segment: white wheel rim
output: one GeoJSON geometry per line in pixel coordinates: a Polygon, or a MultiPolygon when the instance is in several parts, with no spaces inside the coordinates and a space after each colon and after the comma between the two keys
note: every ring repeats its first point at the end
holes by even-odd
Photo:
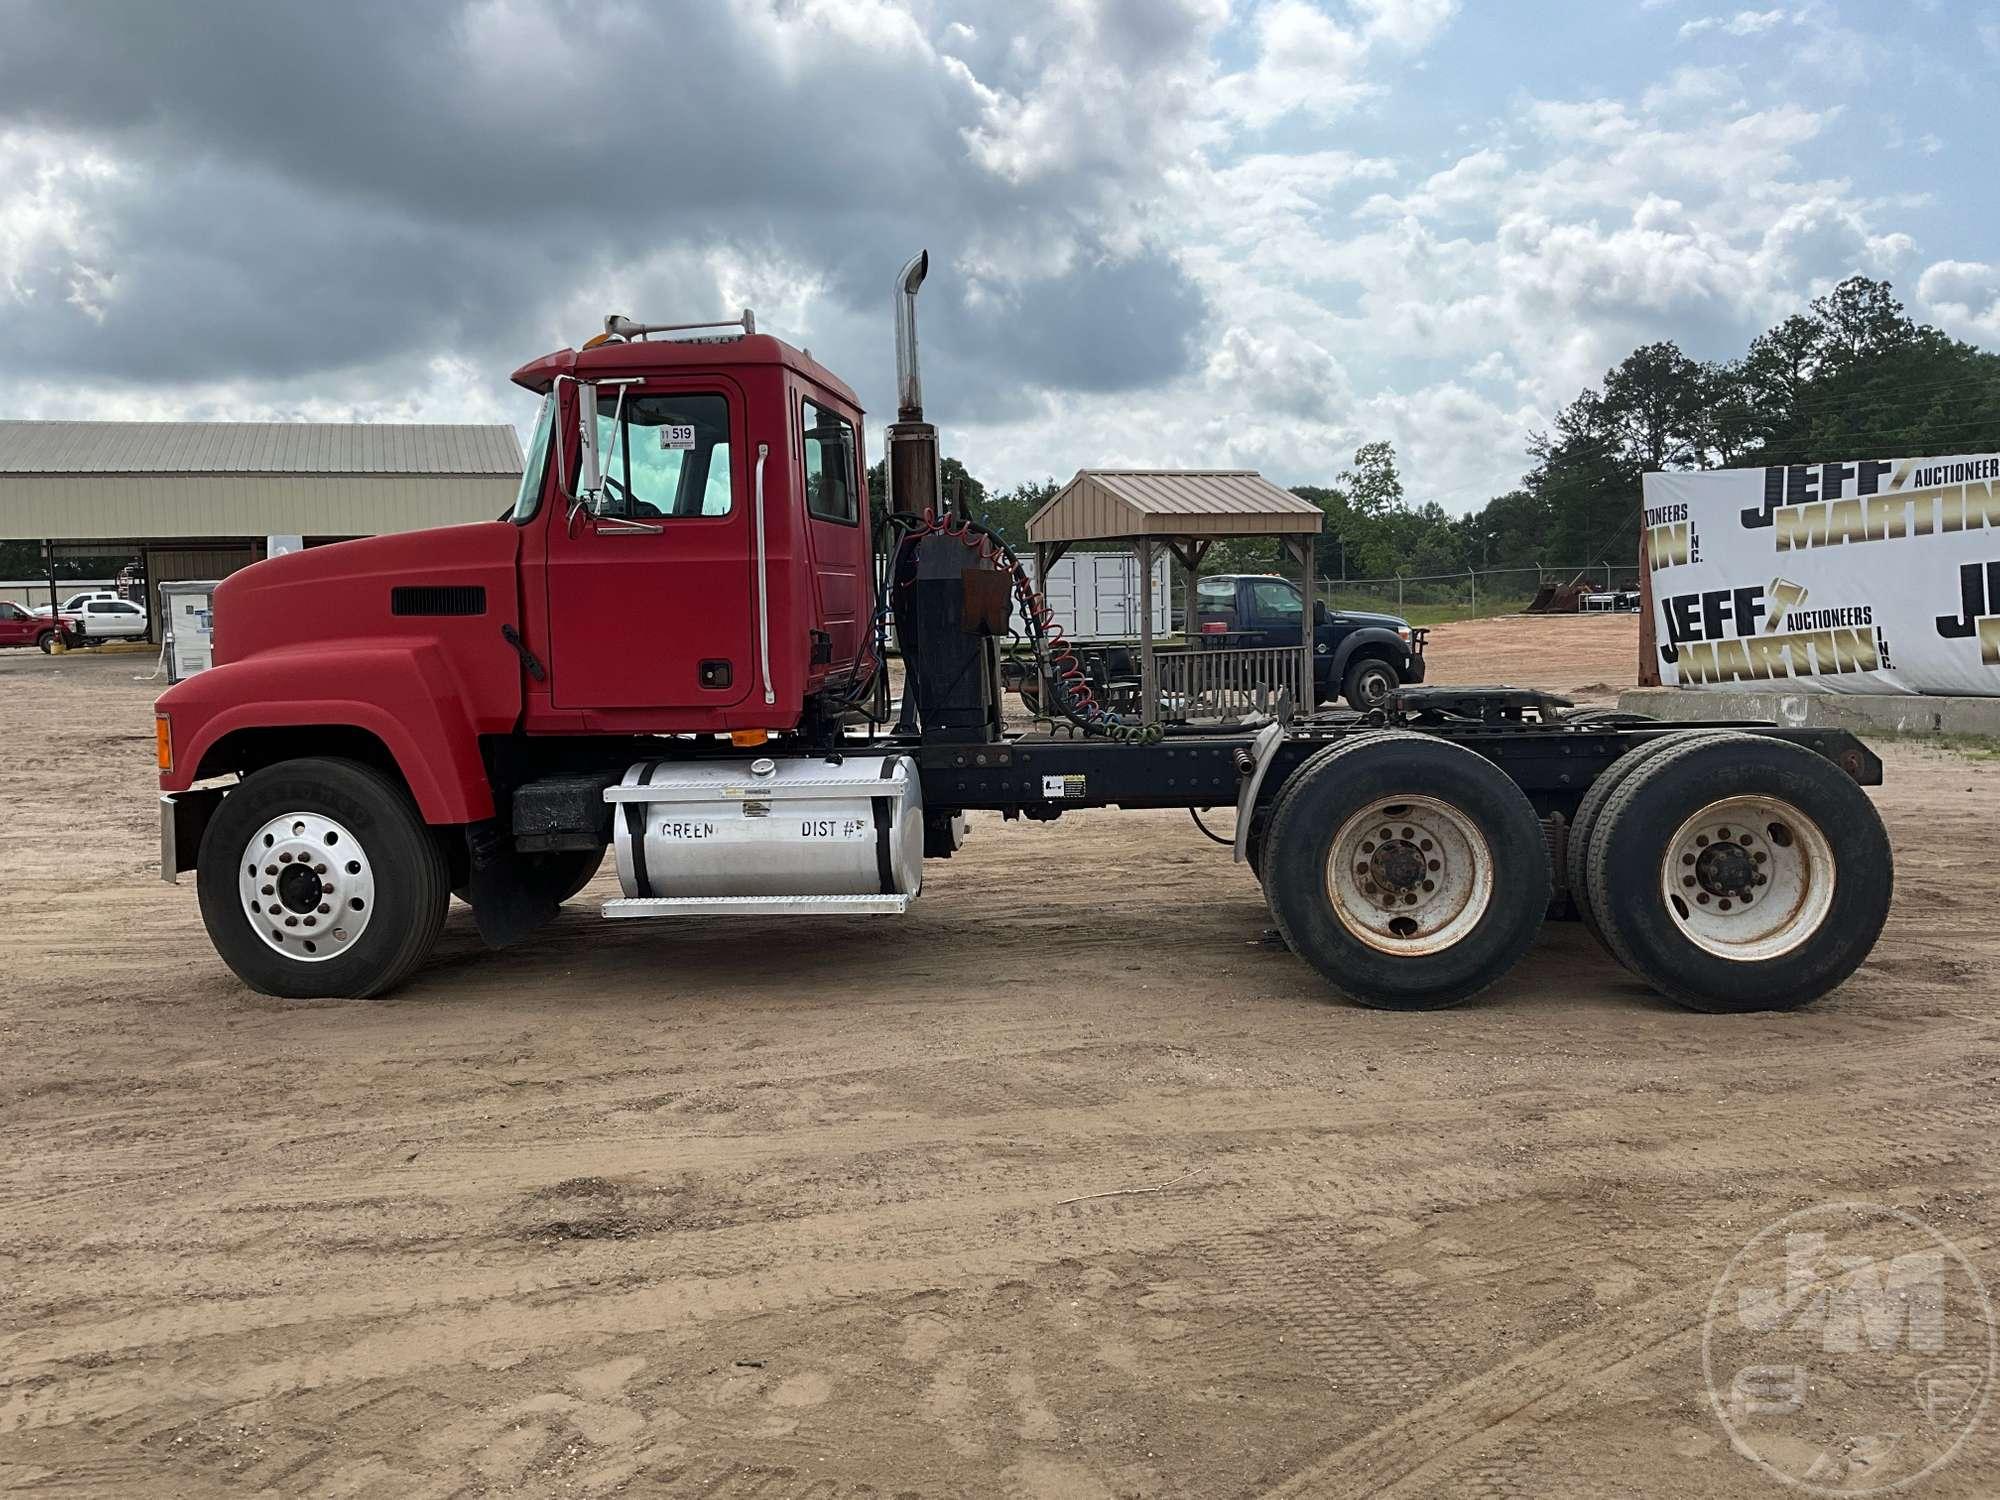
{"type": "Polygon", "coordinates": [[[1335,917],[1351,935],[1379,952],[1417,958],[1442,951],[1462,940],[1479,922],[1492,902],[1495,863],[1484,835],[1462,811],[1440,800],[1423,796],[1384,797],[1349,816],[1335,833],[1327,860],[1326,885],[1335,917]]]}
{"type": "Polygon", "coordinates": [[[1705,951],[1733,961],[1754,962],[1779,957],[1805,942],[1827,920],[1838,874],[1830,843],[1817,825],[1794,806],[1777,798],[1749,795],[1723,799],[1703,807],[1684,822],[1669,843],[1660,871],[1665,905],[1683,934],[1705,951]]]}
{"type": "Polygon", "coordinates": [[[375,879],[367,851],[344,825],[319,813],[293,812],[272,819],[253,834],[239,860],[239,888],[244,914],[266,945],[293,962],[325,962],[353,948],[373,916],[376,903],[375,879]]]}

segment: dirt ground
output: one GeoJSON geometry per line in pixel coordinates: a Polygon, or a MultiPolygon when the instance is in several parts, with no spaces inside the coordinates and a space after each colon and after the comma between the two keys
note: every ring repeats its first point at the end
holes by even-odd
{"type": "MultiPolygon", "coordinates": [[[[1739,1247],[1786,1212],[1833,1199],[1887,1201],[1938,1227],[1997,1284],[1995,1173],[2000,785],[1990,764],[1952,751],[1892,745],[1879,801],[1902,859],[1894,915],[1871,963],[1803,1013],[1719,1018],[1676,1010],[1623,974],[1575,924],[1554,924],[1512,977],[1463,1010],[1394,1015],[1329,1002],[1300,964],[1268,943],[1257,885],[1179,815],[1091,813],[1045,826],[986,818],[900,923],[603,924],[587,898],[515,951],[486,953],[457,908],[435,960],[393,1000],[289,1005],[246,993],[209,950],[191,888],[156,881],[147,660],[0,657],[0,1489],[49,1495],[698,1496],[1778,1496],[1784,1488],[1732,1450],[1705,1398],[1700,1329],[1713,1287],[1739,1247]]],[[[1631,618],[1452,624],[1431,637],[1435,680],[1528,682],[1603,695],[1631,671],[1631,618]]],[[[2000,1413],[1914,1494],[1962,1497],[2000,1493],[2000,1413]]]]}

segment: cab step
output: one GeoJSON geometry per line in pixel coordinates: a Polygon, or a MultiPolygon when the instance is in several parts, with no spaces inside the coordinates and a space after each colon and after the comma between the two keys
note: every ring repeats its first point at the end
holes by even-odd
{"type": "Polygon", "coordinates": [[[613,919],[686,916],[773,915],[830,916],[905,913],[913,898],[907,895],[849,895],[741,896],[612,899],[602,906],[602,916],[613,919]]]}

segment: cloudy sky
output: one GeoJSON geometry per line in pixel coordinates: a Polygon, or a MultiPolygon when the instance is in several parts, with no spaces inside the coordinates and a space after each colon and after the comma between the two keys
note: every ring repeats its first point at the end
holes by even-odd
{"type": "Polygon", "coordinates": [[[1327,479],[1362,441],[1393,440],[1415,496],[1464,510],[1516,480],[1528,432],[1635,343],[1671,336],[1696,355],[1722,356],[1847,273],[1890,277],[1919,316],[2000,348],[2000,5],[1957,0],[1802,0],[1768,9],[1715,8],[1708,0],[1059,0],[636,0],[298,4],[0,0],[0,415],[528,421],[532,404],[506,380],[529,357],[589,337],[609,310],[663,322],[754,306],[763,327],[806,346],[852,382],[877,418],[892,400],[891,279],[919,246],[934,256],[921,312],[930,414],[975,472],[1000,485],[1100,465],[1254,466],[1286,484],[1327,479]]]}

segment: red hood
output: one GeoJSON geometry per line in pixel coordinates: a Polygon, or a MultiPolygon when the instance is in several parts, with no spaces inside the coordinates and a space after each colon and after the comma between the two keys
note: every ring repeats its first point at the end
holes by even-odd
{"type": "MultiPolygon", "coordinates": [[[[230,575],[215,589],[213,656],[218,665],[271,649],[359,636],[430,634],[436,617],[398,611],[396,589],[483,590],[487,617],[506,622],[517,619],[515,566],[520,532],[510,521],[491,521],[394,534],[312,548],[276,557],[230,575]]],[[[405,610],[420,596],[404,595],[405,610]]]]}

